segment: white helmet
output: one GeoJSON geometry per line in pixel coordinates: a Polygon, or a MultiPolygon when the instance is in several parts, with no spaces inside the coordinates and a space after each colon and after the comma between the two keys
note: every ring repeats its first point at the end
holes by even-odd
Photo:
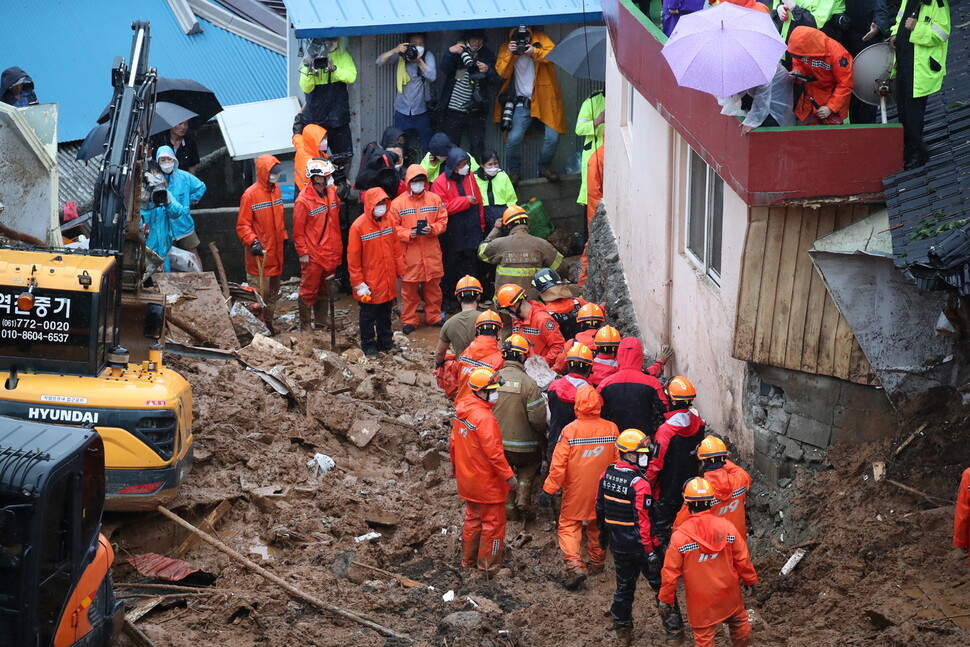
{"type": "Polygon", "coordinates": [[[314,176],[329,177],[335,170],[333,165],[329,160],[321,158],[314,158],[308,161],[306,169],[306,177],[310,178],[314,176]]]}

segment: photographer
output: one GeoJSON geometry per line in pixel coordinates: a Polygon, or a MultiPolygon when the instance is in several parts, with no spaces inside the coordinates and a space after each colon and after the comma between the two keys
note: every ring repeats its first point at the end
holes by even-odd
{"type": "Polygon", "coordinates": [[[464,34],[461,41],[450,47],[442,63],[442,71],[447,79],[441,95],[441,105],[446,107],[441,128],[452,142],[460,146],[463,133],[467,131],[470,151],[474,158],[480,159],[484,149],[486,112],[488,107],[488,89],[502,80],[495,71],[496,58],[494,53],[485,46],[485,35],[483,31],[477,30],[464,34]]]}
{"type": "MultiPolygon", "coordinates": [[[[837,23],[839,34],[837,39],[853,57],[857,56],[861,51],[870,45],[884,41],[888,36],[891,24],[885,0],[846,0],[844,13],[833,17],[832,21],[837,23]]],[[[850,103],[850,121],[855,124],[876,123],[878,106],[864,103],[853,94],[850,103]]]]}
{"type": "Polygon", "coordinates": [[[552,40],[538,27],[521,26],[510,31],[510,40],[501,48],[496,64],[496,71],[505,81],[495,107],[494,118],[508,134],[505,147],[506,167],[513,184],[517,184],[521,176],[521,148],[523,140],[534,118],[542,122],[545,128],[544,142],[538,160],[539,174],[551,182],[559,182],[559,176],[549,168],[556,153],[560,134],[566,131],[565,115],[555,65],[544,59],[554,46],[552,40]]]}
{"type": "Polygon", "coordinates": [[[143,179],[140,196],[140,209],[141,223],[145,231],[145,243],[148,248],[164,261],[164,271],[168,272],[170,268],[169,253],[174,243],[173,228],[174,222],[180,218],[187,217],[189,213],[188,208],[179,203],[168,190],[168,184],[159,164],[155,161],[148,161],[143,179]]]}
{"type": "Polygon", "coordinates": [[[425,49],[426,37],[424,33],[407,34],[407,41],[381,54],[375,62],[380,68],[393,60],[397,60],[396,77],[397,95],[394,102],[394,125],[405,132],[414,132],[418,137],[422,151],[426,150],[432,134],[431,118],[428,103],[432,98],[433,84],[437,78],[436,62],[433,54],[425,49]]]}
{"type": "Polygon", "coordinates": [[[305,124],[316,124],[326,129],[331,154],[335,156],[353,156],[353,145],[350,127],[350,115],[348,85],[356,82],[357,70],[353,59],[343,46],[340,38],[311,39],[300,69],[300,89],[307,94],[306,103],[301,114],[297,116],[298,125],[294,126],[296,132],[301,132],[305,124]]]}

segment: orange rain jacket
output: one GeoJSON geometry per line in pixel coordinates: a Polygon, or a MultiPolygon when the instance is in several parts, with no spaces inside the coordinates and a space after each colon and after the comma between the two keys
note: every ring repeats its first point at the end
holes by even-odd
{"type": "MultiPolygon", "coordinates": [[[[364,213],[355,220],[349,230],[347,254],[347,263],[352,287],[366,282],[371,292],[371,303],[378,304],[385,303],[397,297],[397,278],[403,276],[405,267],[399,241],[387,213],[379,220],[374,218],[373,209],[380,200],[388,196],[382,188],[372,188],[363,192],[364,213]]],[[[360,301],[360,296],[354,291],[354,297],[360,301]]]]}
{"type": "Polygon", "coordinates": [[[758,579],[745,542],[731,523],[725,519],[714,515],[708,510],[693,515],[678,529],[673,532],[665,557],[662,572],[662,585],[657,599],[668,604],[674,604],[678,578],[683,577],[686,596],[688,621],[692,627],[707,627],[723,621],[744,610],[739,579],[746,585],[755,585],[758,579]]]}
{"type": "Polygon", "coordinates": [[[500,429],[489,404],[472,393],[456,400],[456,415],[450,437],[450,456],[457,483],[459,496],[464,500],[476,503],[491,504],[504,503],[508,496],[509,487],[506,481],[514,475],[505,457],[500,429]]]}
{"type": "Polygon", "coordinates": [[[263,259],[264,268],[262,274],[267,277],[282,275],[284,243],[288,237],[285,226],[283,202],[279,186],[268,182],[270,170],[280,163],[275,156],[265,154],[258,157],[255,164],[257,181],[244,192],[241,198],[236,227],[237,235],[245,247],[245,265],[247,274],[256,276],[260,274],[258,257],[252,255],[250,247],[255,240],[259,240],[265,251],[263,259]]]}
{"type": "Polygon", "coordinates": [[[472,392],[467,385],[470,374],[477,368],[488,367],[498,371],[504,366],[504,360],[497,339],[488,335],[477,335],[457,359],[459,389],[455,401],[472,392]]]}
{"type": "MultiPolygon", "coordinates": [[[[746,539],[746,519],[745,508],[746,496],[752,484],[752,477],[742,468],[727,459],[722,468],[706,472],[702,477],[709,481],[713,488],[716,498],[711,508],[714,515],[723,517],[732,523],[741,537],[746,539]]],[[[672,528],[677,529],[689,518],[690,512],[685,504],[679,512],[672,528]]]]}
{"type": "Polygon", "coordinates": [[[328,187],[324,197],[319,196],[315,188],[309,183],[296,199],[294,206],[293,241],[298,256],[309,255],[310,261],[323,267],[328,272],[333,272],[342,261],[343,247],[340,228],[340,200],[337,196],[335,185],[328,187]]]}
{"type": "Polygon", "coordinates": [[[963,472],[957,497],[954,524],[954,533],[953,542],[954,546],[967,550],[970,545],[970,467],[963,472]]]}
{"type": "Polygon", "coordinates": [[[542,487],[546,493],[554,494],[562,487],[561,517],[584,522],[596,519],[595,504],[600,477],[611,464],[619,460],[619,455],[614,443],[619,432],[615,424],[599,417],[603,400],[592,385],[583,385],[577,392],[574,407],[577,419],[564,427],[552,456],[549,472],[542,487]]]}
{"type": "Polygon", "coordinates": [[[512,333],[517,333],[524,336],[530,343],[530,356],[541,355],[551,367],[565,345],[565,341],[559,329],[558,325],[542,304],[536,301],[530,301],[532,308],[526,320],[513,319],[512,326],[512,333]]]}
{"type": "MultiPolygon", "coordinates": [[[[437,237],[447,229],[448,215],[441,198],[430,190],[430,182],[421,195],[413,195],[409,189],[394,199],[390,204],[388,212],[402,246],[405,266],[404,281],[418,283],[440,278],[444,274],[441,248],[437,237]],[[426,220],[432,232],[427,235],[410,236],[411,231],[416,225],[418,220],[426,220]]],[[[405,182],[408,186],[412,180],[419,176],[427,177],[427,171],[419,164],[413,164],[408,167],[405,182]]]]}
{"type": "MultiPolygon", "coordinates": [[[[566,124],[561,91],[558,81],[556,65],[545,59],[554,46],[553,42],[543,31],[532,29],[532,39],[534,51],[532,57],[535,62],[535,80],[530,112],[533,117],[560,133],[566,133],[566,124]]],[[[509,40],[500,46],[494,70],[505,80],[497,96],[502,97],[508,93],[514,95],[515,89],[512,80],[516,56],[511,53],[508,48],[509,40]]],[[[502,100],[495,102],[493,117],[495,123],[500,123],[504,104],[502,100]]],[[[515,30],[513,28],[510,32],[510,39],[515,30]]]]}
{"type": "Polygon", "coordinates": [[[827,36],[820,30],[805,26],[800,26],[793,29],[789,39],[788,50],[792,55],[792,72],[814,76],[816,80],[804,84],[804,90],[794,110],[796,117],[802,121],[815,111],[810,101],[809,97],[813,97],[819,106],[826,106],[844,120],[848,117],[849,105],[853,87],[853,58],[842,45],[827,36]],[[807,62],[801,58],[809,58],[807,62]]]}
{"type": "Polygon", "coordinates": [[[292,142],[296,152],[294,159],[294,180],[300,193],[309,184],[309,180],[306,176],[307,163],[314,158],[324,158],[328,156],[319,152],[319,144],[327,135],[326,129],[316,124],[307,124],[300,135],[293,135],[292,142]]]}

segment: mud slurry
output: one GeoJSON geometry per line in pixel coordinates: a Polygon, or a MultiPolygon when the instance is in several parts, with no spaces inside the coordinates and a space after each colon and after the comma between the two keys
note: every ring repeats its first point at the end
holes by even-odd
{"type": "MultiPolygon", "coordinates": [[[[168,361],[192,382],[195,401],[196,464],[173,510],[196,525],[223,499],[233,507],[216,526],[219,539],[297,587],[330,603],[363,615],[426,646],[507,646],[612,645],[609,611],[613,588],[612,565],[575,592],[567,591],[552,518],[543,510],[534,521],[508,523],[505,575],[492,580],[460,568],[462,506],[447,462],[451,407],[434,384],[430,369],[438,329],[419,329],[403,353],[371,361],[345,359],[328,350],[329,332],[284,333],[275,339],[283,345],[241,352],[248,363],[281,377],[293,390],[292,398],[282,397],[237,363],[169,356],[168,361]],[[361,449],[347,439],[357,420],[381,426],[373,440],[361,449]],[[318,452],[334,458],[336,468],[314,477],[305,465],[318,452]],[[419,582],[415,587],[358,564],[374,566],[419,582]],[[355,538],[374,532],[381,537],[357,542],[355,538]]],[[[970,613],[970,582],[966,559],[951,555],[952,506],[959,466],[968,464],[966,421],[941,418],[887,466],[887,477],[920,489],[935,499],[926,500],[872,477],[871,463],[888,457],[910,430],[893,443],[832,449],[825,472],[800,474],[785,491],[766,490],[757,481],[748,503],[753,554],[761,581],[746,603],[755,612],[755,644],[824,647],[850,645],[939,647],[970,644],[970,617],[943,619],[970,613]],[[791,576],[779,576],[779,569],[798,545],[809,551],[791,576]]],[[[136,623],[157,646],[394,646],[406,644],[302,603],[201,541],[182,558],[218,578],[206,595],[167,600],[136,623]]],[[[170,554],[188,534],[156,514],[109,516],[106,525],[117,548],[115,582],[138,582],[141,578],[124,560],[143,551],[170,554]]],[[[634,612],[638,645],[662,644],[663,638],[650,589],[643,581],[634,612]]],[[[350,316],[342,337],[353,339],[350,316]]]]}

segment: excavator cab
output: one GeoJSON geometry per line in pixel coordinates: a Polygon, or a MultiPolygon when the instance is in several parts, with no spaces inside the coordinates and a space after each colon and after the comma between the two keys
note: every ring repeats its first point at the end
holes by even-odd
{"type": "Polygon", "coordinates": [[[41,646],[66,647],[74,645],[108,646],[121,627],[124,606],[114,598],[110,570],[115,555],[110,545],[100,532],[105,489],[103,441],[95,430],[0,418],[0,582],[0,647],[41,646]]]}

